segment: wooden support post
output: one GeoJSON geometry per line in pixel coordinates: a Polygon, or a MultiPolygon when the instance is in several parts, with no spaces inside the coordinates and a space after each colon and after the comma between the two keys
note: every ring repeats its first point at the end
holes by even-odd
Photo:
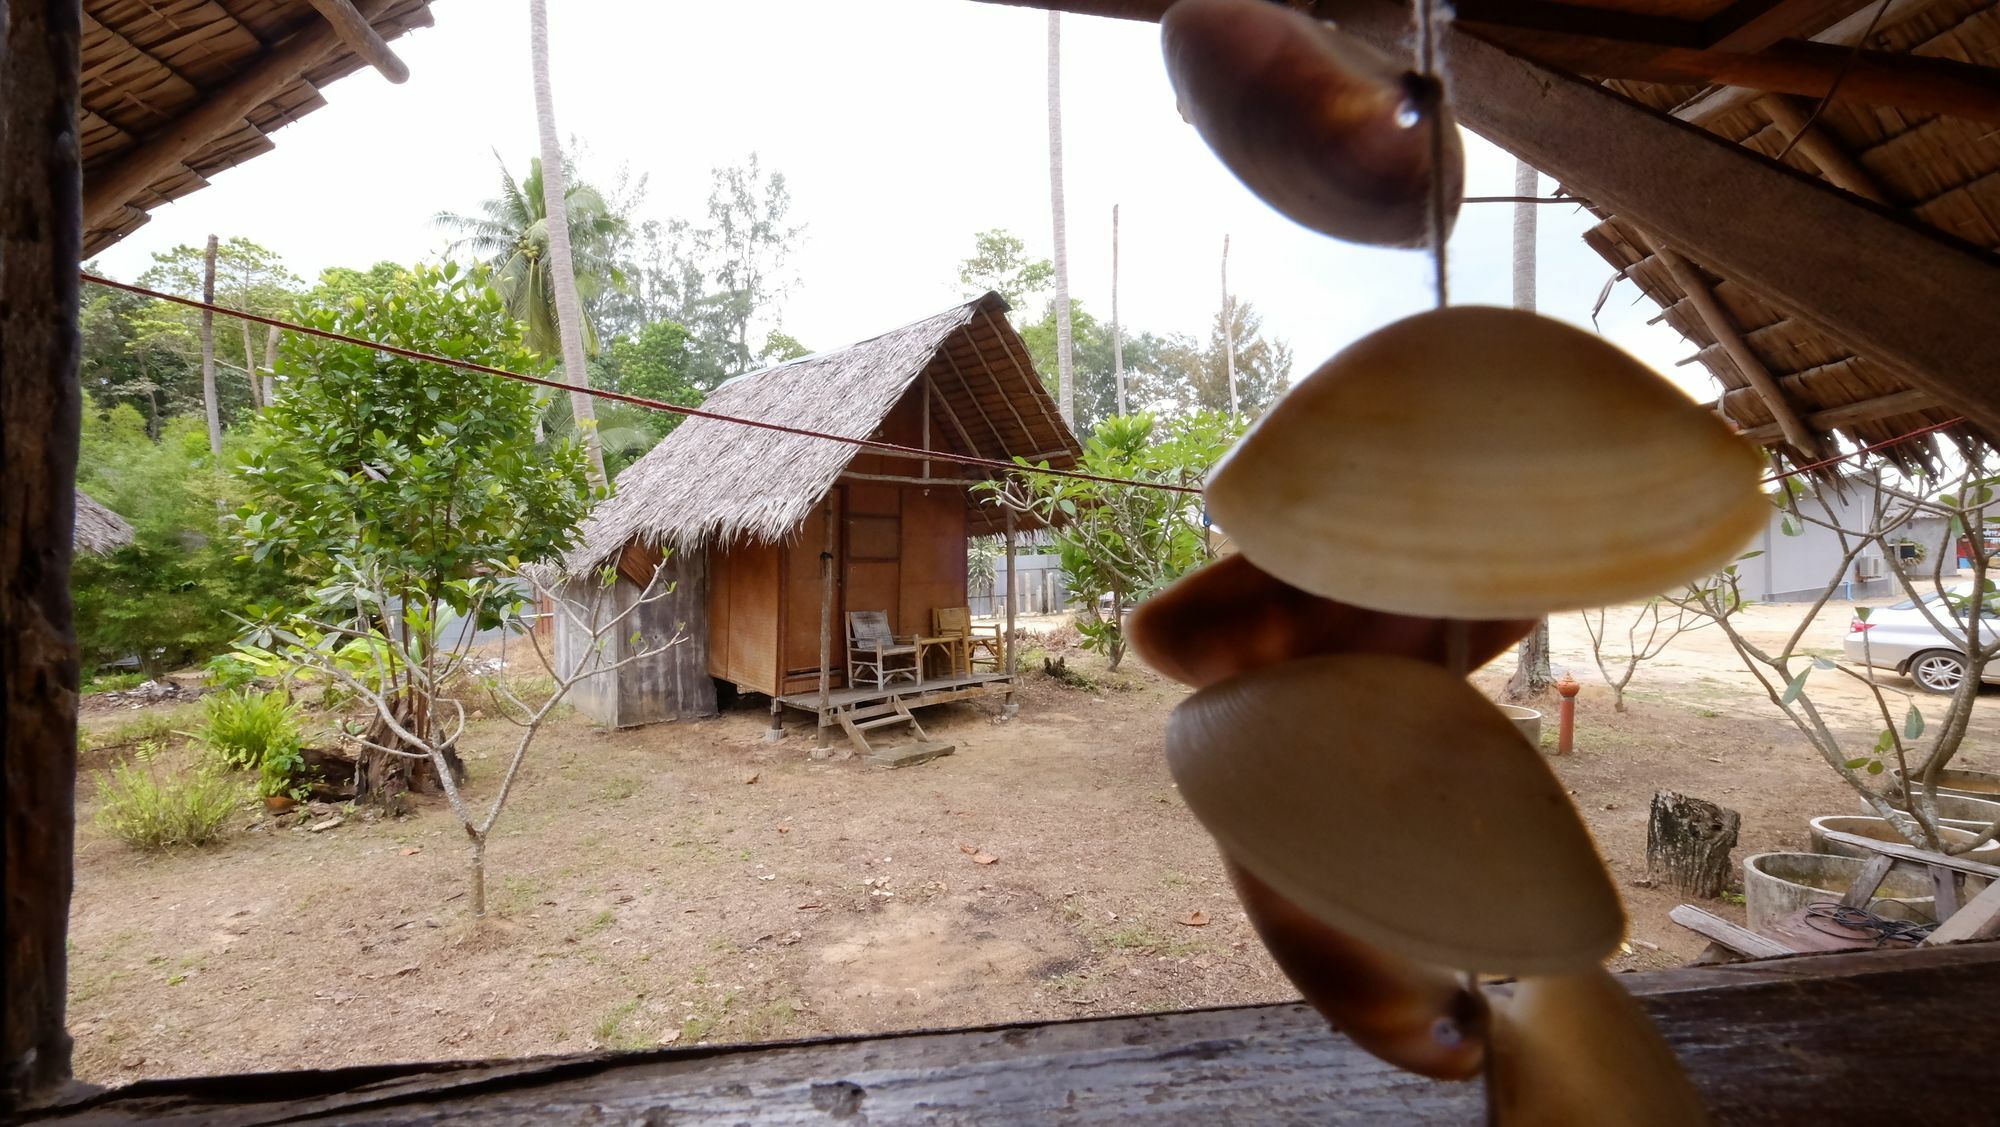
{"type": "Polygon", "coordinates": [[[819,662],[817,717],[815,744],[818,748],[826,748],[829,743],[831,632],[836,575],[836,526],[837,516],[836,491],[830,490],[824,503],[824,546],[820,557],[822,572],[822,594],[819,635],[819,662]]]}
{"type": "Polygon", "coordinates": [[[1737,369],[1765,403],[1789,444],[1813,461],[1823,456],[1818,435],[1807,427],[1770,372],[1744,339],[1697,270],[1677,251],[1648,235],[1655,256],[1683,291],[1705,325],[1731,359],[1737,369]]]}
{"type": "Polygon", "coordinates": [[[781,741],[784,736],[782,713],[783,706],[778,696],[774,695],[770,703],[770,722],[765,737],[765,742],[772,743],[781,741]]]}
{"type": "MultiPolygon", "coordinates": [[[[85,226],[101,224],[156,179],[216,137],[235,127],[250,110],[271,98],[342,43],[335,26],[319,20],[278,44],[224,85],[210,92],[193,108],[94,174],[85,189],[83,210],[85,226]]],[[[382,15],[396,0],[361,0],[359,14],[371,20],[382,15]]]]}
{"type": "MultiPolygon", "coordinates": [[[[921,437],[921,448],[928,452],[931,448],[931,407],[932,385],[927,379],[922,382],[921,437]]],[[[926,457],[921,464],[921,477],[928,480],[931,476],[931,461],[926,457]]]]}
{"type": "Polygon", "coordinates": [[[355,54],[369,63],[391,83],[400,84],[406,82],[411,72],[349,0],[309,0],[313,7],[335,30],[341,41],[355,54]]]}
{"type": "Polygon", "coordinates": [[[11,0],[0,16],[0,327],[0,459],[8,498],[0,510],[0,693],[5,699],[5,737],[0,739],[0,806],[4,806],[4,1013],[0,1019],[0,1118],[11,1122],[15,1112],[52,1094],[70,1076],[71,1040],[65,1029],[66,933],[72,885],[79,668],[69,592],[81,402],[78,274],[81,248],[79,143],[75,125],[79,106],[80,6],[75,0],[11,0]]]}
{"type": "Polygon", "coordinates": [[[1010,507],[1005,509],[1004,543],[1005,547],[1005,637],[1004,644],[1006,673],[1011,678],[1017,674],[1015,635],[1016,593],[1016,523],[1014,510],[1010,507]]]}
{"type": "Polygon", "coordinates": [[[1813,163],[1831,183],[1878,204],[1891,204],[1871,175],[1817,125],[1808,128],[1809,114],[1793,97],[1773,94],[1758,100],[1758,106],[1790,143],[1813,163]]]}

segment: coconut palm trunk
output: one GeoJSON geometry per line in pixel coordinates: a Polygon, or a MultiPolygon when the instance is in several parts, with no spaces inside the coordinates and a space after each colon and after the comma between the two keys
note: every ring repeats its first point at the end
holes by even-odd
{"type": "Polygon", "coordinates": [[[1070,426],[1075,426],[1075,396],[1072,348],[1071,307],[1067,265],[1065,205],[1064,201],[1060,77],[1060,14],[1051,10],[1048,15],[1048,75],[1047,84],[1049,127],[1050,173],[1054,243],[1055,299],[1058,371],[1058,402],[1062,419],[1070,426]]]}
{"type": "Polygon", "coordinates": [[[532,73],[543,171],[543,184],[551,281],[566,379],[571,386],[572,414],[586,447],[596,484],[605,485],[605,472],[592,399],[587,393],[588,383],[583,336],[583,316],[576,285],[565,203],[565,178],[554,112],[548,58],[546,0],[530,0],[532,73]]]}
{"type": "Polygon", "coordinates": [[[1122,337],[1122,328],[1119,315],[1119,206],[1115,204],[1112,210],[1112,265],[1111,288],[1111,319],[1114,375],[1117,412],[1122,417],[1128,413],[1126,378],[1123,362],[1122,337]]]}
{"type": "MultiPolygon", "coordinates": [[[[1519,202],[1514,205],[1512,279],[1513,303],[1516,308],[1533,311],[1536,305],[1536,263],[1537,204],[1519,202]]],[[[1517,699],[1539,696],[1553,683],[1548,619],[1544,616],[1518,647],[1516,668],[1507,685],[1506,694],[1517,699]]],[[[1517,160],[1514,194],[1523,197],[1533,197],[1539,192],[1539,175],[1531,165],[1517,160]]]]}

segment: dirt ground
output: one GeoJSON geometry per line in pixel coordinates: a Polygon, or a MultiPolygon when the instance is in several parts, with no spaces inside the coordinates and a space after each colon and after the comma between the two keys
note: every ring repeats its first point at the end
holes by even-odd
{"type": "MultiPolygon", "coordinates": [[[[956,742],[957,754],[896,772],[810,758],[810,728],[764,743],[765,713],[752,707],[703,722],[610,732],[567,716],[535,752],[490,848],[490,920],[470,925],[464,838],[441,803],[396,820],[347,811],[333,829],[275,826],[246,806],[240,832],[220,847],[156,856],[136,854],[92,825],[94,775],[82,779],[70,967],[77,1074],[90,1081],[423,1059],[487,1057],[973,1024],[1288,999],[1295,994],[1264,955],[1230,893],[1208,840],[1181,805],[1159,753],[1163,721],[1183,690],[1134,664],[1108,678],[1097,659],[1069,653],[1068,662],[1100,679],[1095,692],[1030,677],[1017,719],[998,724],[991,706],[962,703],[922,714],[931,733],[956,742]]],[[[1580,619],[1553,623],[1556,663],[1582,679],[1576,754],[1555,762],[1613,869],[1633,920],[1624,966],[1677,965],[1702,945],[1665,918],[1678,896],[1644,886],[1645,819],[1652,792],[1667,787],[1722,802],[1744,814],[1739,853],[1803,846],[1809,816],[1854,810],[1855,799],[1753,686],[1714,629],[1687,635],[1634,678],[1628,713],[1615,714],[1593,668],[1580,619]]],[[[513,728],[485,719],[465,737],[475,797],[488,796],[513,728]]],[[[1813,690],[1865,743],[1873,740],[1862,694],[1821,679],[1813,690]]],[[[1995,714],[1983,701],[1959,766],[1996,769],[1995,714]]],[[[1806,638],[1824,653],[1836,652],[1849,617],[1845,604],[1823,614],[1806,638]]],[[[1801,612],[1781,605],[1748,611],[1753,634],[1773,638],[1801,612]]],[[[86,709],[86,726],[103,731],[142,714],[123,707],[86,709]]],[[[1495,688],[1506,671],[1496,665],[1478,679],[1495,688]]],[[[1915,698],[1934,717],[1941,698],[1915,698]]]]}

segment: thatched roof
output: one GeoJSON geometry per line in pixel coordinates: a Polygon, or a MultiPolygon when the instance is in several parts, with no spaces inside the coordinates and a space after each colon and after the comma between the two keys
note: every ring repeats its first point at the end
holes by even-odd
{"type": "MultiPolygon", "coordinates": [[[[2000,249],[2000,137],[1992,123],[1875,105],[1858,95],[1836,98],[1783,160],[1789,167],[1910,213],[1940,230],[1985,248],[2000,249]]],[[[1841,433],[1857,443],[1879,442],[1959,415],[1894,371],[1825,332],[1789,316],[1770,297],[1695,265],[1732,327],[1776,380],[1782,393],[1813,431],[1841,433]]],[[[1753,436],[1774,447],[1786,445],[1768,402],[1754,389],[1681,285],[1631,222],[1599,213],[1603,221],[1585,236],[1590,245],[1641,287],[1671,326],[1701,348],[1684,363],[1700,362],[1726,389],[1716,403],[1724,415],[1753,436]]],[[[1718,97],[1715,87],[1614,81],[1607,85],[1647,105],[1695,123],[1770,158],[1785,150],[1799,121],[1811,112],[1815,101],[1778,95],[1718,97]]],[[[2000,67],[2000,10],[1989,0],[1901,1],[1884,10],[1868,48],[2000,67]]],[[[1958,438],[1991,440],[1996,437],[1964,424],[1954,429],[1958,438]]],[[[1863,23],[1882,5],[1870,2],[1849,18],[1863,23]]],[[[1991,310],[1967,313],[1990,318],[1991,310]]]]}
{"type": "Polygon", "coordinates": [[[75,510],[73,544],[74,550],[106,555],[130,544],[134,538],[134,530],[127,521],[79,489],[75,493],[75,510]]]}
{"type": "MultiPolygon", "coordinates": [[[[841,350],[816,354],[728,380],[703,405],[707,410],[854,438],[876,438],[893,408],[929,381],[933,449],[1000,459],[1024,456],[1061,468],[1073,465],[1081,450],[1037,376],[1022,341],[1005,319],[1006,302],[990,294],[841,350]]],[[[794,532],[855,458],[869,452],[851,445],[693,417],[618,476],[614,496],[595,510],[565,568],[574,573],[600,568],[632,540],[686,551],[742,539],[777,541],[794,532]]],[[[997,530],[997,516],[967,490],[973,533],[997,530]]],[[[933,474],[948,481],[984,477],[981,470],[932,462],[933,474]]],[[[921,463],[897,459],[893,473],[915,475],[921,463]]]]}
{"type": "MultiPolygon", "coordinates": [[[[85,186],[84,253],[94,254],[145,224],[150,210],[206,186],[208,177],[273,148],[268,134],[325,104],[320,91],[329,83],[385,56],[387,50],[366,44],[365,21],[381,40],[392,40],[411,28],[432,24],[427,0],[84,0],[80,128],[85,186]]],[[[378,65],[390,73],[402,68],[390,55],[378,65]]]]}

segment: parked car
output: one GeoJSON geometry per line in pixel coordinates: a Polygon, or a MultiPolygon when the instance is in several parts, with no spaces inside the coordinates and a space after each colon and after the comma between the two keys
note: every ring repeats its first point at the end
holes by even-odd
{"type": "MultiPolygon", "coordinates": [[[[1848,661],[1906,675],[1923,691],[1944,694],[1956,691],[1966,675],[1963,634],[1950,638],[1936,629],[1914,600],[1905,601],[1872,610],[1868,619],[1854,618],[1845,639],[1844,650],[1848,661]]],[[[1932,593],[1923,600],[1941,621],[1949,622],[1954,617],[1942,594],[1932,593]]],[[[2000,632],[2000,614],[1989,608],[1981,619],[1982,642],[2000,632]]],[[[1982,682],[2000,684],[2000,661],[1994,661],[1983,670],[1982,682]]]]}

